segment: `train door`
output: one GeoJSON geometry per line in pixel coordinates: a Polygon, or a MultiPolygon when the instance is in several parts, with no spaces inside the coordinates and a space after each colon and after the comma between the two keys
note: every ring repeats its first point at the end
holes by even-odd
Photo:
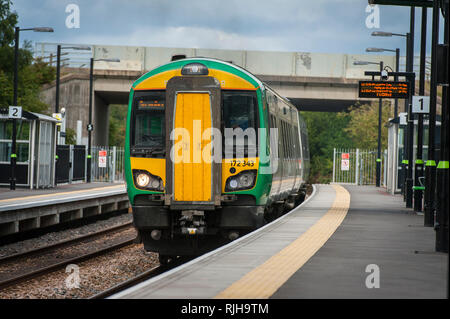
{"type": "Polygon", "coordinates": [[[215,205],[220,205],[221,187],[221,161],[214,160],[213,133],[213,128],[220,129],[221,118],[220,105],[220,84],[214,77],[196,76],[181,76],[172,78],[167,84],[166,95],[167,104],[166,115],[166,171],[167,180],[166,203],[174,209],[208,209],[207,205],[211,210],[215,205]]]}
{"type": "Polygon", "coordinates": [[[212,128],[210,94],[206,93],[178,92],[175,99],[174,122],[174,165],[173,169],[174,173],[174,201],[210,202],[212,197],[212,181],[211,177],[212,165],[211,142],[212,138],[211,134],[205,131],[212,128]]]}

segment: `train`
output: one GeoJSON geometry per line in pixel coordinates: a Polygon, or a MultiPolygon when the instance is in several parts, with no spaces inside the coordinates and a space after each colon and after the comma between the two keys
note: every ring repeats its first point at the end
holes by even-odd
{"type": "Polygon", "coordinates": [[[196,57],[191,58],[179,57],[144,74],[133,83],[130,90],[127,117],[125,152],[125,176],[133,217],[133,222],[146,251],[158,252],[161,263],[165,263],[176,256],[199,255],[213,248],[236,239],[279,217],[299,204],[305,199],[310,164],[307,128],[304,120],[296,107],[249,71],[231,62],[212,58],[196,57]]]}

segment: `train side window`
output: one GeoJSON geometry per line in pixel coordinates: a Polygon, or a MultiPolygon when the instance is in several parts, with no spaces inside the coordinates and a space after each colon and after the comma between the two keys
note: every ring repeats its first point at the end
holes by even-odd
{"type": "Polygon", "coordinates": [[[298,126],[294,126],[294,132],[293,130],[296,147],[295,150],[296,150],[295,155],[296,158],[300,158],[300,148],[299,137],[298,126]]]}
{"type": "Polygon", "coordinates": [[[293,140],[292,131],[292,126],[290,123],[288,126],[289,135],[290,145],[289,149],[290,153],[290,157],[292,160],[294,151],[295,144],[293,140]]]}
{"type": "Polygon", "coordinates": [[[282,137],[283,142],[283,146],[284,156],[285,159],[288,158],[288,147],[287,142],[286,127],[286,123],[283,121],[281,121],[282,130],[282,134],[283,138],[282,137]]]}
{"type": "Polygon", "coordinates": [[[290,128],[290,124],[288,123],[286,124],[286,128],[288,139],[288,158],[290,159],[292,156],[292,142],[290,128]]]}
{"type": "Polygon", "coordinates": [[[292,157],[293,159],[296,158],[297,149],[297,145],[295,137],[294,130],[295,127],[292,124],[291,126],[291,134],[292,142],[294,146],[292,149],[292,157]]]}

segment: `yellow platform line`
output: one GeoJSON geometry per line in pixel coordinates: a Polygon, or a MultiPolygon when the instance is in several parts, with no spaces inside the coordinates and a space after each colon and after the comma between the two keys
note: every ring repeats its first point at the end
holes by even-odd
{"type": "Polygon", "coordinates": [[[219,299],[232,298],[236,299],[241,298],[261,299],[270,297],[299,269],[320,249],[336,230],[342,222],[346,215],[350,205],[350,195],[346,189],[339,185],[331,185],[334,189],[336,193],[336,197],[331,208],[327,212],[324,216],[293,242],[278,253],[270,258],[264,263],[251,271],[213,298],[219,299]]]}
{"type": "Polygon", "coordinates": [[[35,195],[20,197],[6,199],[0,200],[0,203],[9,202],[19,201],[24,200],[49,197],[54,196],[52,197],[63,195],[71,194],[84,193],[82,192],[90,193],[94,191],[110,189],[110,188],[114,188],[123,187],[123,185],[115,185],[113,186],[108,186],[89,189],[75,191],[61,192],[50,193],[48,194],[35,195]]]}

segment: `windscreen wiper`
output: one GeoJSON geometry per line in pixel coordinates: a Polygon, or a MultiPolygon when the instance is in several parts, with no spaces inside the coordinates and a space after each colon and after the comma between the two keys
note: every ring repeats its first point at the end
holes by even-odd
{"type": "Polygon", "coordinates": [[[165,154],[165,150],[162,148],[156,148],[152,149],[146,148],[134,148],[131,150],[131,154],[134,155],[148,157],[154,155],[160,155],[165,154]]]}

